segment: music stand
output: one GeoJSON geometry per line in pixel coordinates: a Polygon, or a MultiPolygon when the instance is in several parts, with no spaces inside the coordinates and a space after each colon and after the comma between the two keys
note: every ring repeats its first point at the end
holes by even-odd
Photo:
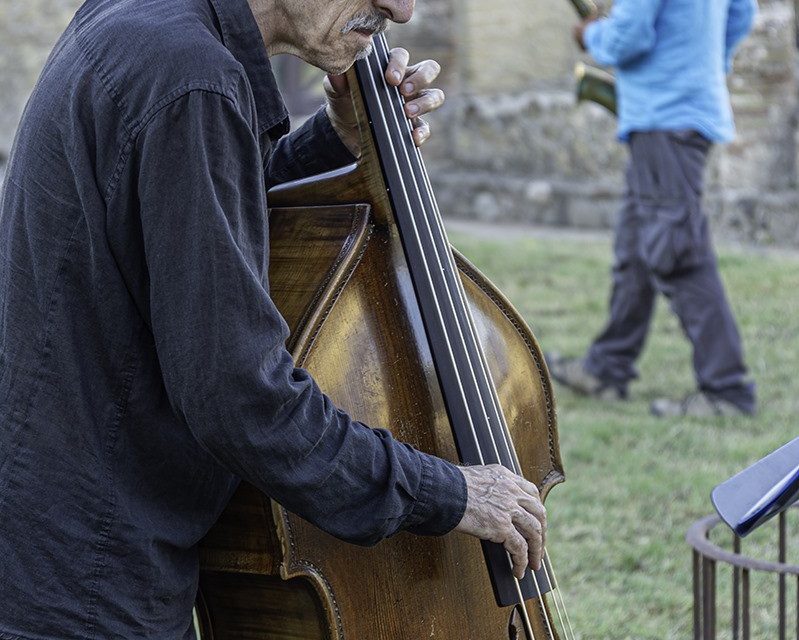
{"type": "Polygon", "coordinates": [[[719,515],[730,528],[740,537],[744,537],[768,520],[789,507],[799,499],[799,439],[798,437],[714,488],[711,494],[711,499],[719,515]]]}

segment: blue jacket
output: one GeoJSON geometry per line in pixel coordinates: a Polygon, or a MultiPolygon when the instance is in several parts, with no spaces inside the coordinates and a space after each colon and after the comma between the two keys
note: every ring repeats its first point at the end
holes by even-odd
{"type": "Polygon", "coordinates": [[[726,81],[736,47],[750,30],[757,10],[756,0],[615,0],[609,16],[589,25],[583,34],[586,47],[597,63],[616,68],[619,115],[618,136],[625,141],[632,131],[695,129],[713,142],[731,141],[735,132],[726,81]]]}

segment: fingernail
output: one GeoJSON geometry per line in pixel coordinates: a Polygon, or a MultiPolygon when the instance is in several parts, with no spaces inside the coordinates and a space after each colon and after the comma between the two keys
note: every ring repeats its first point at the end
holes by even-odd
{"type": "Polygon", "coordinates": [[[417,113],[419,111],[419,107],[417,105],[413,104],[409,104],[408,106],[407,104],[407,109],[408,113],[413,114],[417,113]]]}
{"type": "Polygon", "coordinates": [[[398,82],[400,82],[402,78],[401,79],[401,75],[398,71],[394,70],[392,76],[393,74],[393,78],[398,82]]]}
{"type": "Polygon", "coordinates": [[[406,93],[410,93],[413,91],[413,87],[414,88],[412,83],[406,83],[404,86],[404,90],[406,93]]]}

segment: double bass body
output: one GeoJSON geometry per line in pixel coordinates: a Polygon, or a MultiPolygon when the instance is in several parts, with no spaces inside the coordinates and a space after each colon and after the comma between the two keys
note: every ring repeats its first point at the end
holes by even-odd
{"type": "MultiPolygon", "coordinates": [[[[292,330],[289,346],[298,365],[309,370],[326,394],[358,421],[390,429],[397,438],[425,451],[456,462],[458,457],[434,362],[374,145],[364,125],[361,157],[356,165],[322,176],[286,185],[270,191],[270,291],[292,330]]],[[[512,607],[497,607],[479,540],[458,533],[434,538],[401,533],[369,549],[341,542],[285,510],[249,486],[243,485],[201,547],[200,615],[203,640],[299,639],[364,640],[494,640],[527,636],[512,607]]],[[[464,259],[457,257],[459,272],[524,475],[539,486],[543,496],[563,478],[551,386],[540,350],[527,326],[502,295],[464,259]]],[[[535,640],[559,638],[544,620],[549,612],[546,596],[526,601],[535,640]]],[[[363,103],[355,96],[360,123],[366,123],[363,103]]]]}

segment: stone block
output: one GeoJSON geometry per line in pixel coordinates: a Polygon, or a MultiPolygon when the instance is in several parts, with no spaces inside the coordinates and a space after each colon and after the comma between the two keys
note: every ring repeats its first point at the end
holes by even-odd
{"type": "Polygon", "coordinates": [[[0,165],[9,152],[18,121],[27,98],[54,43],[80,4],[80,0],[3,0],[0,4],[0,165]]]}

